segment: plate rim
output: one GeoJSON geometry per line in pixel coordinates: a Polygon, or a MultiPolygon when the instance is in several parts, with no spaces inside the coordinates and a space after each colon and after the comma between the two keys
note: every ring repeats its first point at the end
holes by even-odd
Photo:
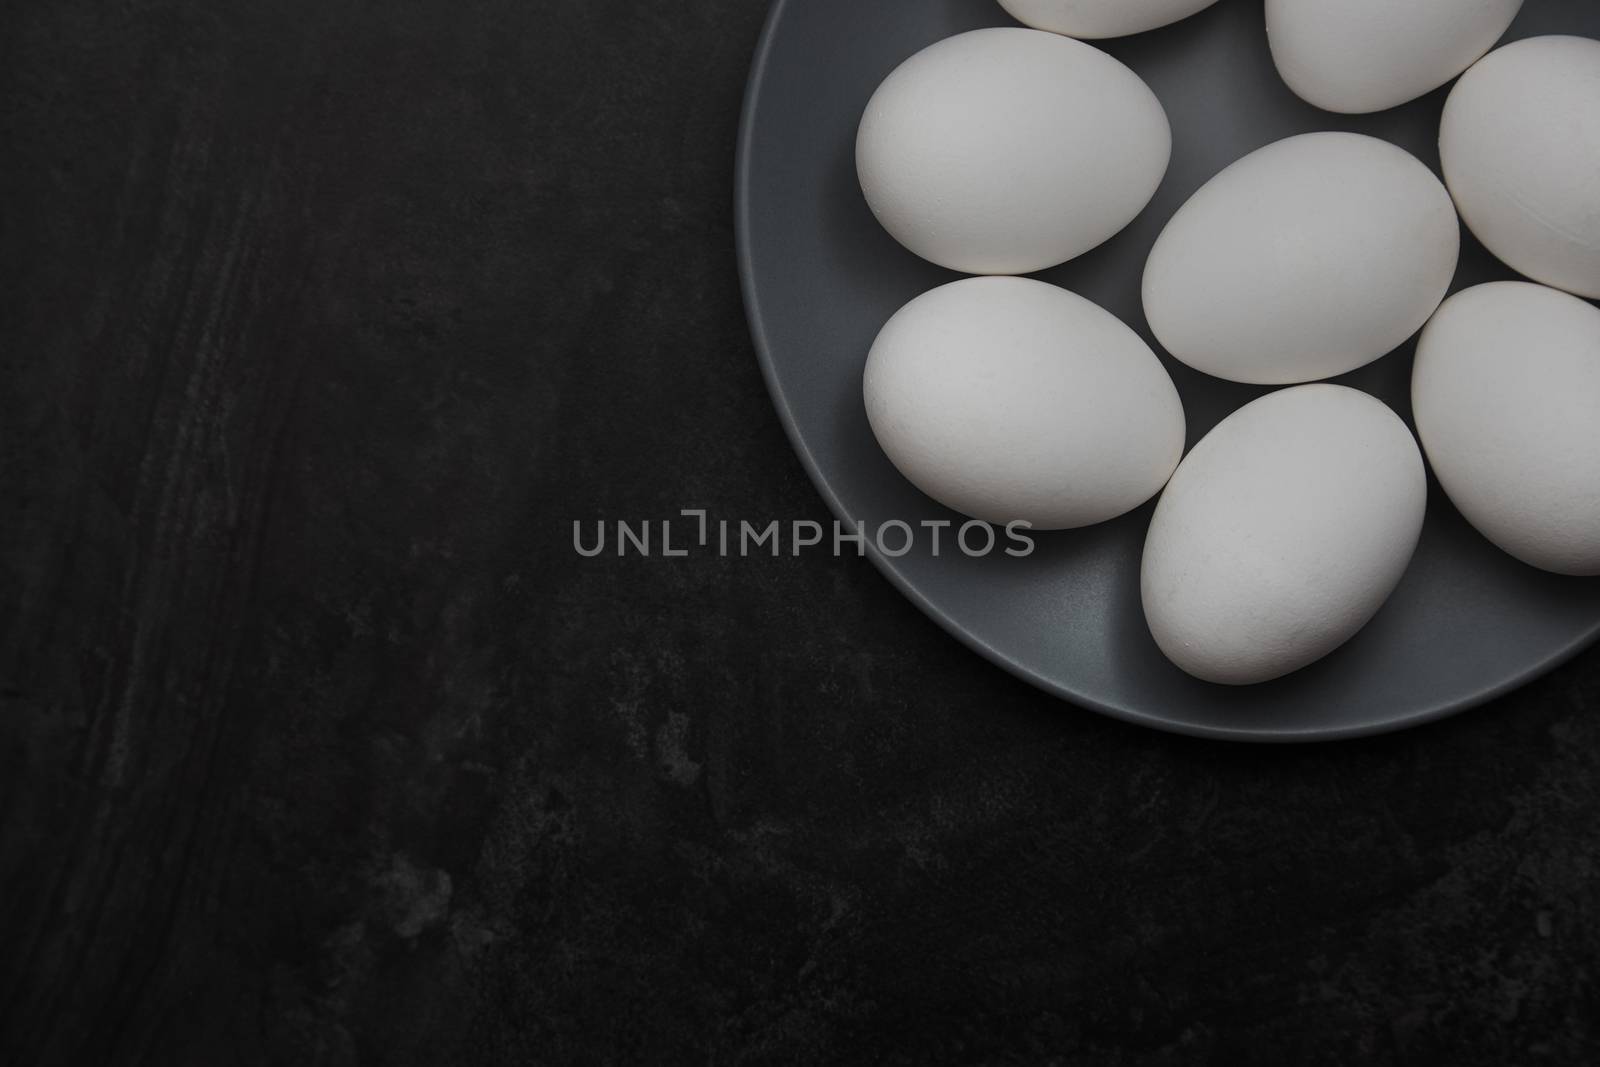
{"type": "MultiPolygon", "coordinates": [[[[1169,733],[1212,740],[1265,744],[1340,741],[1377,736],[1417,727],[1480,707],[1549,673],[1582,652],[1600,638],[1600,621],[1563,647],[1498,684],[1467,697],[1383,721],[1343,727],[1288,728],[1215,726],[1165,719],[1137,709],[1108,702],[1045,677],[978,637],[935,605],[867,539],[862,553],[896,590],[949,635],[1007,673],[1068,704],[1127,723],[1169,733]]],[[[734,182],[734,221],[737,265],[747,324],[766,388],[788,441],[811,482],[837,520],[853,522],[805,442],[778,377],[777,365],[768,339],[755,278],[751,217],[753,211],[752,180],[754,132],[769,61],[791,0],[772,0],[756,46],[744,91],[737,136],[734,182]]]]}

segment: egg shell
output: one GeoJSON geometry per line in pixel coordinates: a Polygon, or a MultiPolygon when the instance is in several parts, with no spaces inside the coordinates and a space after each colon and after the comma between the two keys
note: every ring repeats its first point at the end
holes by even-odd
{"type": "Polygon", "coordinates": [[[917,255],[947,268],[973,274],[1021,274],[1040,270],[1082,254],[1119,232],[1147,205],[1163,178],[1171,153],[1171,131],[1159,101],[1139,77],[1112,57],[1087,44],[1054,34],[1019,28],[992,28],[955,35],[920,51],[892,72],[870,99],[857,133],[857,172],[869,207],[888,232],[917,255]]]}
{"type": "Polygon", "coordinates": [[[894,465],[923,492],[958,512],[999,524],[1025,520],[1038,530],[1077,527],[1105,521],[1138,506],[1160,490],[1182,455],[1186,425],[1178,393],[1159,360],[1140,337],[1113,315],[1074,293],[1030,278],[968,278],[937,288],[911,301],[888,321],[872,346],[865,368],[863,393],[871,430],[894,465]]]}
{"type": "Polygon", "coordinates": [[[1361,134],[1328,132],[1291,136],[1247,155],[1211,179],[1175,214],[1152,248],[1143,279],[1143,307],[1156,338],[1175,357],[1198,370],[1228,380],[1258,384],[1291,384],[1344,374],[1395,349],[1420,328],[1442,300],[1454,274],[1460,247],[1460,226],[1447,191],[1426,165],[1392,144],[1361,134]]]}
{"type": "Polygon", "coordinates": [[[1600,41],[1572,36],[1545,36],[1518,41],[1491,52],[1462,76],[1447,100],[1441,125],[1440,150],[1445,180],[1468,227],[1494,255],[1527,278],[1586,297],[1600,298],[1600,41]]]}
{"type": "Polygon", "coordinates": [[[1271,50],[1278,71],[1291,90],[1312,105],[1337,113],[1370,113],[1394,107],[1441,87],[1485,54],[1506,31],[1522,6],[1523,0],[1266,0],[1266,21],[1271,50]]]}
{"type": "Polygon", "coordinates": [[[1001,6],[1017,20],[1033,28],[1080,38],[1112,38],[1144,32],[1184,19],[1214,4],[1217,0],[999,0],[1001,6]]]}
{"type": "Polygon", "coordinates": [[[1440,484],[1464,517],[1493,543],[1532,566],[1564,574],[1600,575],[1600,310],[1569,294],[1527,282],[1498,282],[1467,289],[1447,300],[1420,337],[1412,378],[1413,407],[1419,435],[1440,484]]]}
{"type": "Polygon", "coordinates": [[[1417,543],[1425,511],[1426,486],[1423,462],[1414,439],[1400,418],[1372,396],[1341,386],[1317,383],[1273,392],[1233,412],[1200,441],[1179,466],[1158,503],[1145,544],[1141,576],[1142,600],[1148,627],[1164,654],[1183,670],[1203,680],[1236,685],[1263,682],[1306,666],[1344,643],[1372,618],[1399,582],[1417,543]]]}

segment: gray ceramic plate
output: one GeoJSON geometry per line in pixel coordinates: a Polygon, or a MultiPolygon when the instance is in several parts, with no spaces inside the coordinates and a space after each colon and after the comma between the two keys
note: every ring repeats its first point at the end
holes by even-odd
{"type": "MultiPolygon", "coordinates": [[[[1043,535],[1028,559],[926,552],[873,560],[908,597],[955,636],[1002,667],[1079,705],[1157,728],[1223,738],[1289,741],[1353,737],[1425,722],[1482,702],[1555,666],[1600,635],[1600,580],[1564,579],[1528,568],[1503,555],[1466,525],[1434,484],[1422,541],[1403,583],[1372,623],[1335,654],[1284,679],[1246,690],[1213,686],[1187,677],[1162,657],[1145,628],[1138,593],[1138,564],[1151,505],[1097,528],[1043,535]]],[[[881,79],[910,54],[945,36],[984,26],[1013,24],[993,0],[777,0],[759,48],[745,101],[737,174],[740,267],[754,340],[777,410],[804,464],[836,516],[868,522],[957,518],[915,491],[890,465],[872,439],[859,394],[862,363],[879,326],[909,298],[956,277],[905,252],[875,223],[858,191],[852,145],[862,108],[881,79]]],[[[1152,204],[1130,227],[1098,250],[1039,275],[1108,307],[1150,339],[1138,297],[1143,261],[1165,222],[1195,189],[1237,157],[1285,136],[1326,128],[1359,131],[1392,140],[1437,167],[1436,133],[1445,90],[1379,116],[1347,117],[1320,112],[1295,98],[1276,76],[1268,51],[1260,0],[1226,0],[1191,19],[1144,35],[1100,43],[1149,82],[1167,109],[1175,135],[1172,164],[1152,204]]],[[[1186,406],[1191,444],[1228,413],[1265,390],[1210,379],[1166,358],[1186,406]]],[[[1529,0],[1507,39],[1549,33],[1600,36],[1600,5],[1590,0],[1529,0]]],[[[1411,345],[1339,380],[1378,395],[1407,418],[1411,345]]],[[[1457,287],[1511,275],[1466,236],[1457,287]]]]}

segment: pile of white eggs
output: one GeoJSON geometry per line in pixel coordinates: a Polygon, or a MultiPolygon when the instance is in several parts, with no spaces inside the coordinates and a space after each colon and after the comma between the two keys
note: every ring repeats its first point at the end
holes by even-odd
{"type": "Polygon", "coordinates": [[[1272,55],[1288,87],[1319,108],[1354,114],[1392,108],[1456,79],[1439,132],[1444,179],[1392,143],[1351,133],[1310,133],[1266,145],[1218,173],[1174,215],[1151,250],[1142,283],[1148,328],[1172,357],[1203,373],[1236,382],[1284,386],[1234,411],[1184,455],[1185,411],[1167,370],[1139,334],[1093,302],[1025,275],[1074,258],[1114,236],[1149,204],[1169,164],[1172,134],[1160,101],[1131,69],[1081,39],[1140,33],[1194,14],[1215,0],[999,0],[1026,27],[985,29],[945,39],[912,56],[890,74],[868,103],[855,146],[860,183],[874,215],[903,246],[932,262],[972,276],[916,297],[884,325],[866,360],[863,395],[873,433],[896,468],[933,499],[975,518],[1059,530],[1108,521],[1161,494],[1145,540],[1140,584],[1147,625],[1166,657],[1201,680],[1246,685],[1285,675],[1329,653],[1367,623],[1396,587],[1418,543],[1427,497],[1423,452],[1453,505],[1490,541],[1529,565],[1569,575],[1600,575],[1600,309],[1580,298],[1600,298],[1600,40],[1542,36],[1493,50],[1523,0],[1265,0],[1272,55]],[[1422,449],[1403,420],[1378,399],[1342,385],[1313,384],[1385,357],[1419,331],[1412,381],[1413,414],[1422,449]],[[1489,251],[1531,281],[1484,284],[1447,297],[1460,251],[1459,215],[1489,251]]]}

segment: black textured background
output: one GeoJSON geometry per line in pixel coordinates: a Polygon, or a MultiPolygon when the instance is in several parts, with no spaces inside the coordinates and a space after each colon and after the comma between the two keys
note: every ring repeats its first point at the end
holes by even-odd
{"type": "Polygon", "coordinates": [[[0,6],[0,687],[0,1060],[7,1064],[564,1064],[569,1063],[1576,1064],[1600,1061],[1600,655],[1591,653],[1492,707],[1400,736],[1312,749],[1248,748],[1159,736],[1056,704],[960,649],[858,559],[576,559],[570,520],[662,518],[693,505],[730,517],[827,519],[777,427],[745,333],[733,262],[731,163],[742,85],[765,6],[758,0],[120,0],[17,0],[0,6]]]}

